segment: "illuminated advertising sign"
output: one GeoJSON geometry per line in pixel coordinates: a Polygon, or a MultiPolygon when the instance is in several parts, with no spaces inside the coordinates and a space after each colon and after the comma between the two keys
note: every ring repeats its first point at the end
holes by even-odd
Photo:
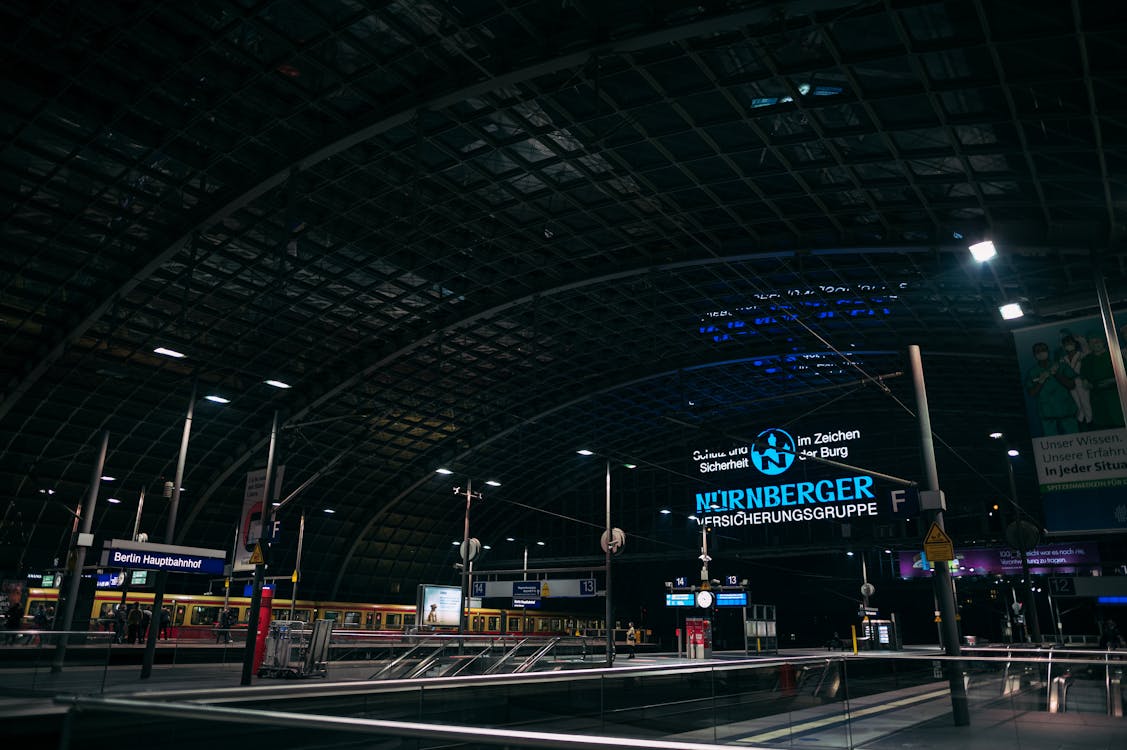
{"type": "Polygon", "coordinates": [[[416,622],[423,627],[458,627],[460,619],[461,599],[461,587],[420,584],[417,589],[417,617],[416,622]]]}
{"type": "MultiPolygon", "coordinates": [[[[1110,533],[1127,531],[1127,503],[1123,502],[1127,484],[1127,431],[1116,385],[1112,358],[1120,354],[1111,350],[1100,316],[1091,316],[1014,330],[1014,339],[1022,376],[1022,386],[1046,528],[1051,533],[1110,533]]],[[[1121,322],[1127,315],[1127,310],[1114,313],[1121,322]]],[[[1127,342],[1121,332],[1119,344],[1127,351],[1127,342]]],[[[1025,457],[1014,457],[1011,461],[1023,461],[1025,457]]]]}
{"type": "MultiPolygon", "coordinates": [[[[1085,571],[1100,566],[1099,546],[1092,542],[1042,544],[1025,554],[1032,574],[1065,574],[1085,571]]],[[[955,549],[955,560],[948,563],[952,576],[991,575],[1017,575],[1022,573],[1021,553],[1009,548],[955,549]]],[[[898,558],[898,570],[901,578],[927,577],[934,566],[922,552],[901,552],[898,558]]]]}
{"type": "Polygon", "coordinates": [[[693,473],[703,481],[692,490],[692,511],[702,525],[718,527],[740,527],[823,520],[849,521],[888,514],[905,515],[909,507],[901,498],[896,504],[890,487],[879,487],[875,477],[851,467],[880,470],[865,463],[862,430],[853,428],[807,429],[770,427],[758,433],[750,443],[719,450],[699,449],[692,452],[693,473]]]}
{"type": "MultiPolygon", "coordinates": [[[[119,572],[107,574],[98,574],[96,580],[96,588],[121,588],[125,579],[126,571],[119,571],[119,572]]],[[[143,586],[147,584],[148,570],[137,570],[132,572],[130,580],[131,584],[135,586],[139,585],[143,586]]]]}
{"type": "Polygon", "coordinates": [[[690,593],[666,593],[666,606],[679,607],[692,607],[695,603],[694,595],[690,593]]]}

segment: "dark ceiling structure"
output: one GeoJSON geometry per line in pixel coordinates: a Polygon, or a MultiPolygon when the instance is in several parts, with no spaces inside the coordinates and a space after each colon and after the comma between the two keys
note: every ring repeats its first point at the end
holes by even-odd
{"type": "MultiPolygon", "coordinates": [[[[153,541],[230,549],[249,471],[264,467],[275,413],[284,494],[322,472],[283,512],[278,567],[292,568],[297,509],[307,511],[303,587],[307,595],[362,600],[408,596],[417,582],[451,582],[465,505],[450,490],[471,480],[486,496],[472,508],[472,528],[501,568],[518,559],[523,541],[544,562],[599,560],[606,456],[614,459],[614,523],[629,535],[625,562],[696,556],[686,474],[691,451],[819,413],[856,426],[884,446],[873,460],[895,474],[920,479],[919,437],[906,348],[921,346],[952,531],[960,541],[987,534],[982,509],[1006,491],[1005,460],[986,434],[999,429],[1020,446],[1029,440],[1012,327],[1096,313],[1098,278],[1119,303],[1127,289],[1123,228],[1127,177],[1127,18],[1118,3],[923,0],[752,2],[536,0],[213,0],[196,3],[9,2],[3,5],[4,106],[0,169],[3,251],[0,256],[0,478],[5,568],[43,571],[64,561],[103,431],[111,438],[93,529],[102,538],[130,536],[140,488],[150,493],[141,524],[153,541]],[[168,509],[159,488],[172,477],[193,385],[198,389],[175,540],[162,539],[168,509]],[[1000,256],[979,265],[966,246],[987,238],[1000,256]],[[1024,320],[1002,321],[999,304],[1022,304],[1024,320]]],[[[858,543],[907,544],[903,528],[846,532],[833,528],[731,537],[722,544],[749,555],[858,543]]],[[[1028,466],[1019,471],[1020,492],[1037,493],[1028,466]]]]}

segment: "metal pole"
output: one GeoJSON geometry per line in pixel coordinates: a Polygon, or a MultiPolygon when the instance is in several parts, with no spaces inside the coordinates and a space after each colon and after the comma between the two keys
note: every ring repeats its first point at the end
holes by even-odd
{"type": "Polygon", "coordinates": [[[305,511],[303,510],[300,517],[299,528],[299,533],[294,573],[293,574],[293,587],[291,597],[291,604],[289,618],[292,622],[294,618],[296,598],[298,589],[299,573],[301,564],[305,519],[305,511]]]}
{"type": "MultiPolygon", "coordinates": [[[[92,470],[89,489],[81,520],[80,535],[90,534],[105,460],[108,448],[109,432],[103,431],[100,448],[92,470]]],[[[67,583],[67,592],[62,630],[70,631],[73,625],[73,618],[87,550],[87,544],[79,544],[77,538],[74,542],[74,565],[67,583]]],[[[61,672],[65,659],[68,636],[60,634],[51,666],[51,673],[61,672]]]]}
{"type": "MultiPolygon", "coordinates": [[[[263,584],[265,576],[265,562],[255,566],[251,606],[249,614],[240,685],[250,686],[253,672],[256,643],[263,584]]],[[[258,543],[262,553],[266,554],[265,535],[272,532],[272,488],[279,416],[275,410],[272,423],[263,493],[263,519],[258,543]]]]}
{"type": "Polygon", "coordinates": [[[606,462],[605,485],[605,533],[607,542],[605,551],[606,583],[605,589],[606,621],[606,662],[608,667],[613,666],[614,656],[614,641],[612,592],[611,553],[613,538],[611,520],[611,467],[610,462],[608,458],[606,462]]]}
{"type": "MultiPolygon", "coordinates": [[[[917,345],[910,345],[909,350],[918,412],[922,449],[929,490],[939,491],[939,484],[920,349],[917,345]]],[[[948,656],[958,656],[961,652],[956,621],[957,613],[950,571],[946,564],[933,565],[933,581],[941,615],[941,635],[945,652],[948,656]]],[[[947,662],[954,725],[965,726],[970,724],[969,711],[960,662],[947,662]]],[[[940,528],[944,528],[943,514],[941,509],[932,512],[933,520],[940,528]]]]}
{"type": "MultiPolygon", "coordinates": [[[[141,487],[139,498],[132,534],[131,541],[137,541],[140,525],[145,497],[145,488],[141,487]]],[[[130,569],[122,569],[123,578],[120,607],[125,608],[132,575],[130,569]]]]}
{"type": "Polygon", "coordinates": [[[1097,270],[1096,277],[1096,286],[1101,316],[1107,340],[1112,367],[1116,382],[1124,423],[1127,424],[1127,372],[1121,354],[1121,344],[1118,338],[1105,280],[1101,271],[1097,270]]]}
{"type": "MultiPolygon", "coordinates": [[[[233,561],[231,566],[225,566],[224,589],[224,610],[228,609],[229,603],[231,577],[233,570],[233,561]]],[[[240,528],[238,523],[236,523],[234,533],[234,541],[232,549],[232,555],[231,560],[234,561],[237,554],[240,532],[240,528]]]]}
{"type": "MultiPolygon", "coordinates": [[[[197,393],[196,383],[193,381],[191,393],[184,424],[166,525],[165,544],[173,545],[178,506],[186,461],[186,457],[191,430],[197,393]]],[[[156,642],[159,635],[161,614],[163,606],[163,597],[168,575],[166,570],[157,573],[150,620],[140,678],[145,679],[150,678],[155,657],[156,642]]]]}
{"type": "Polygon", "coordinates": [[[528,547],[527,542],[524,546],[523,561],[522,580],[527,581],[528,579],[528,547]]]}
{"type": "Polygon", "coordinates": [[[463,542],[461,546],[461,581],[459,627],[459,634],[466,633],[467,619],[468,595],[469,547],[469,522],[472,497],[472,480],[467,479],[463,542]]]}
{"type": "MultiPolygon", "coordinates": [[[[1013,523],[1014,533],[1021,561],[1024,580],[1022,584],[1022,597],[1025,603],[1025,632],[1033,642],[1040,643],[1042,639],[1036,602],[1033,596],[1028,558],[1024,537],[1021,524],[1026,523],[1020,516],[1013,523]]],[[[1007,472],[1010,491],[1010,500],[1014,507],[1020,510],[1011,458],[1007,454],[1006,459],[1007,472]]]]}
{"type": "Polygon", "coordinates": [[[867,568],[864,550],[861,553],[861,559],[863,583],[862,591],[863,601],[863,606],[868,609],[869,606],[869,597],[867,593],[868,589],[867,568]]]}

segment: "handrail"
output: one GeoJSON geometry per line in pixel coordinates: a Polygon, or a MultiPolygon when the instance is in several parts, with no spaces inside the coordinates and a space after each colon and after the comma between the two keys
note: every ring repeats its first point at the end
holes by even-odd
{"type": "Polygon", "coordinates": [[[513,672],[518,674],[527,672],[549,652],[553,648],[563,639],[560,637],[555,637],[551,640],[542,646],[526,658],[513,672]]]}
{"type": "Polygon", "coordinates": [[[376,672],[369,676],[369,680],[377,679],[384,674],[389,672],[400,665],[404,661],[413,656],[415,652],[420,650],[426,645],[427,641],[422,640],[404,653],[393,660],[376,672]]]}
{"type": "Polygon", "coordinates": [[[487,675],[494,675],[498,673],[504,663],[514,656],[522,646],[528,642],[528,639],[521,639],[483,673],[487,675]]]}
{"type": "MultiPolygon", "coordinates": [[[[713,744],[532,731],[443,725],[261,710],[251,711],[195,704],[145,701],[132,699],[89,697],[85,696],[60,696],[55,699],[57,703],[71,706],[72,711],[97,711],[130,713],[171,719],[211,721],[255,726],[307,728],[371,735],[382,735],[488,745],[503,745],[554,750],[717,750],[713,744]]],[[[771,746],[740,743],[749,750],[768,750],[771,746]]],[[[60,750],[69,750],[69,743],[64,743],[60,750]]]]}

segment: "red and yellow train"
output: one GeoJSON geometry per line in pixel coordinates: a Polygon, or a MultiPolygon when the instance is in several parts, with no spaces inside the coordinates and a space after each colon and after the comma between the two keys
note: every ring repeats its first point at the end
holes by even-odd
{"type": "MultiPolygon", "coordinates": [[[[303,600],[293,601],[285,597],[272,600],[272,618],[278,620],[298,620],[310,622],[320,618],[335,621],[334,629],[390,633],[410,632],[416,628],[416,608],[412,605],[303,600]]],[[[602,620],[560,613],[516,609],[505,609],[471,608],[468,622],[469,630],[475,634],[538,635],[572,635],[602,629],[602,620]]],[[[171,613],[171,638],[214,638],[221,611],[228,606],[238,614],[237,627],[245,627],[248,622],[251,602],[250,597],[203,594],[165,593],[163,603],[171,613]]],[[[89,616],[91,628],[113,630],[115,608],[122,604],[122,591],[98,590],[89,616]]],[[[57,607],[59,589],[28,588],[24,615],[29,621],[40,606],[51,612],[57,607]]],[[[154,596],[151,591],[128,591],[124,603],[151,607],[154,596]]]]}

